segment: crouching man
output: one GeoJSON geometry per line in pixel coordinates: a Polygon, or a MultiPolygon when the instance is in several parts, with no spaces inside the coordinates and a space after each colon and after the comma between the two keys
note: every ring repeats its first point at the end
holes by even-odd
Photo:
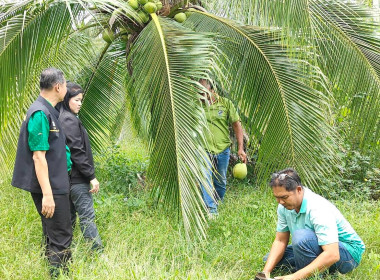
{"type": "Polygon", "coordinates": [[[330,274],[338,271],[343,274],[348,273],[358,266],[365,248],[364,243],[349,223],[332,203],[301,185],[301,180],[294,169],[286,169],[272,175],[270,183],[274,196],[279,204],[277,209],[278,219],[276,236],[269,254],[264,259],[266,263],[262,273],[268,278],[274,268],[287,267],[293,274],[275,277],[275,279],[305,279],[317,272],[328,270],[330,274]],[[290,235],[292,235],[292,245],[288,245],[290,235]]]}

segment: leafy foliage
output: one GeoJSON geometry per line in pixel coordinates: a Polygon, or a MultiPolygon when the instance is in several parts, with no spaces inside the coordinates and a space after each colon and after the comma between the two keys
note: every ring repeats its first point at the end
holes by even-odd
{"type": "Polygon", "coordinates": [[[312,64],[320,68],[327,79],[327,84],[320,89],[329,98],[331,93],[334,99],[330,103],[337,102],[340,106],[344,105],[351,109],[350,117],[353,125],[349,137],[360,135],[360,149],[365,153],[370,155],[371,151],[365,143],[369,142],[376,143],[380,137],[379,131],[380,109],[380,85],[379,72],[380,50],[380,23],[374,20],[375,14],[363,6],[345,1],[329,0],[274,1],[258,0],[239,0],[225,1],[205,0],[206,6],[213,12],[251,25],[255,25],[267,28],[280,28],[283,35],[283,44],[296,46],[301,50],[301,56],[312,64]]]}
{"type": "Polygon", "coordinates": [[[129,195],[131,191],[134,191],[139,188],[139,184],[143,186],[145,184],[144,180],[148,163],[147,161],[141,161],[137,159],[131,159],[131,155],[122,149],[117,145],[112,145],[101,153],[96,153],[96,174],[99,181],[102,182],[102,192],[104,191],[110,194],[121,194],[125,197],[129,195]]]}
{"type": "Polygon", "coordinates": [[[327,198],[338,199],[353,197],[357,197],[367,199],[371,198],[377,200],[380,198],[380,169],[372,166],[369,156],[362,155],[359,151],[350,149],[350,146],[345,145],[345,149],[342,149],[339,153],[342,164],[337,166],[337,171],[333,176],[327,177],[321,177],[319,183],[321,193],[327,198]]]}
{"type": "Polygon", "coordinates": [[[118,41],[111,45],[106,45],[98,59],[95,65],[91,65],[81,73],[85,92],[84,97],[83,108],[81,109],[80,116],[85,126],[89,130],[93,146],[100,152],[104,146],[105,139],[109,139],[111,135],[116,135],[120,133],[121,125],[117,122],[123,122],[124,118],[119,116],[125,115],[125,71],[126,66],[125,53],[125,43],[118,41]],[[120,114],[122,111],[124,114],[120,114]]]}
{"type": "MultiPolygon", "coordinates": [[[[130,79],[130,92],[132,103],[132,111],[137,114],[136,118],[143,119],[144,128],[149,136],[149,144],[151,153],[148,177],[159,197],[169,207],[174,207],[181,209],[186,229],[190,230],[193,224],[202,225],[203,215],[193,215],[204,207],[201,202],[201,195],[199,189],[199,183],[207,186],[207,179],[202,171],[207,167],[206,154],[203,147],[204,140],[202,132],[206,124],[197,96],[198,89],[194,81],[206,75],[214,65],[210,55],[214,50],[212,38],[186,30],[169,20],[152,15],[153,19],[142,32],[137,39],[130,55],[133,73],[130,79]]],[[[204,236],[204,230],[201,226],[197,235],[204,236]]]]}
{"type": "Polygon", "coordinates": [[[281,47],[276,39],[277,33],[251,27],[242,27],[233,22],[209,14],[195,13],[187,20],[186,25],[192,27],[199,32],[210,31],[219,35],[219,47],[223,56],[218,59],[223,64],[221,69],[228,69],[226,81],[232,81],[228,83],[221,83],[230,98],[235,101],[243,118],[243,122],[248,133],[260,141],[260,147],[256,169],[260,181],[266,180],[272,171],[290,166],[294,167],[312,184],[314,175],[310,171],[327,174],[329,164],[314,154],[315,150],[323,148],[326,154],[334,155],[334,150],[325,140],[334,136],[328,125],[329,120],[323,110],[314,110],[322,104],[329,102],[320,91],[313,89],[313,84],[323,84],[322,74],[318,68],[312,67],[303,61],[287,58],[287,49],[281,47]],[[309,78],[313,76],[313,82],[309,78]]]}

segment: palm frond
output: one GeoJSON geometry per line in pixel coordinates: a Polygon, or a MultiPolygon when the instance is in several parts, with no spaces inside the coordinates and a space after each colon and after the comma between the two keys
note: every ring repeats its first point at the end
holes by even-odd
{"type": "Polygon", "coordinates": [[[309,61],[321,68],[326,77],[330,80],[335,99],[338,101],[336,115],[342,107],[348,108],[350,113],[348,116],[353,128],[349,137],[353,143],[365,150],[365,143],[375,143],[380,137],[378,133],[380,104],[380,79],[380,23],[375,20],[376,15],[368,8],[358,4],[335,0],[304,0],[282,1],[246,0],[218,1],[209,0],[205,2],[209,9],[217,13],[245,23],[261,26],[274,27],[281,27],[282,33],[286,35],[284,43],[298,46],[305,51],[303,55],[309,53],[309,61]]]}
{"type": "Polygon", "coordinates": [[[335,88],[335,97],[338,102],[338,106],[348,108],[350,112],[347,116],[353,123],[349,137],[354,144],[364,149],[368,143],[376,143],[380,137],[378,129],[380,122],[380,25],[368,21],[369,15],[366,10],[356,5],[334,2],[323,5],[314,5],[310,7],[313,13],[312,22],[316,35],[315,44],[317,46],[319,55],[317,61],[321,68],[331,81],[335,88]]]}
{"type": "Polygon", "coordinates": [[[125,78],[126,70],[125,47],[125,43],[116,40],[111,46],[107,45],[93,64],[80,73],[81,77],[78,77],[77,82],[83,86],[84,90],[84,99],[83,106],[80,113],[80,117],[89,133],[92,144],[94,149],[100,151],[108,143],[111,137],[117,134],[115,128],[119,122],[124,120],[119,118],[120,112],[124,110],[125,96],[125,78]]]}
{"type": "Polygon", "coordinates": [[[159,199],[168,207],[177,207],[181,210],[187,234],[193,232],[199,237],[205,237],[204,226],[205,222],[204,213],[204,207],[199,188],[200,182],[207,187],[207,180],[202,172],[207,166],[206,154],[204,150],[204,139],[202,131],[206,124],[204,115],[198,99],[198,78],[207,76],[211,68],[216,67],[211,57],[215,50],[213,40],[208,36],[190,31],[183,28],[172,20],[158,17],[153,14],[153,19],[142,32],[137,39],[129,57],[133,72],[130,78],[130,88],[129,92],[134,112],[142,118],[149,136],[150,154],[150,165],[148,171],[148,177],[154,187],[153,193],[158,193],[159,199]]]}
{"type": "MultiPolygon", "coordinates": [[[[1,170],[6,172],[13,159],[17,140],[18,129],[22,121],[25,112],[27,108],[39,93],[38,80],[41,69],[52,64],[44,64],[46,55],[59,49],[60,45],[65,41],[62,39],[67,37],[71,29],[71,19],[66,7],[63,3],[54,3],[46,7],[44,6],[36,10],[29,6],[30,2],[26,1],[24,12],[9,10],[1,14],[4,21],[1,25],[0,30],[0,40],[1,44],[0,55],[0,110],[0,141],[2,149],[0,154],[2,167],[1,170]]],[[[73,6],[72,10],[76,15],[80,11],[79,6],[73,6]]],[[[55,60],[48,61],[51,63],[55,60]]]]}
{"type": "Polygon", "coordinates": [[[259,138],[260,146],[256,170],[261,181],[266,180],[272,171],[289,166],[295,167],[303,176],[309,185],[315,186],[315,174],[328,174],[332,163],[315,152],[322,151],[328,156],[334,159],[334,150],[326,138],[332,139],[333,134],[328,124],[323,107],[328,101],[321,92],[317,91],[313,87],[324,85],[323,77],[317,68],[311,66],[307,62],[288,57],[288,52],[274,38],[279,36],[265,30],[241,26],[231,21],[209,14],[198,12],[190,16],[184,24],[200,32],[211,32],[220,35],[219,47],[227,59],[219,58],[223,64],[223,68],[228,70],[227,80],[232,82],[223,85],[229,96],[239,108],[246,128],[251,134],[259,138]]]}

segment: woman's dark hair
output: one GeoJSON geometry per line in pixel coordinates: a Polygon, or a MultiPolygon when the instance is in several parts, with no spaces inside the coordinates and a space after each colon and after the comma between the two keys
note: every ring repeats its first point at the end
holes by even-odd
{"type": "Polygon", "coordinates": [[[270,185],[272,187],[276,187],[280,186],[285,187],[286,191],[294,191],[297,187],[298,186],[302,186],[300,177],[299,176],[295,170],[291,168],[288,168],[272,174],[270,185]]]}
{"type": "Polygon", "coordinates": [[[83,90],[81,86],[75,83],[71,82],[67,82],[67,92],[65,96],[63,102],[62,100],[62,105],[65,110],[71,111],[69,104],[70,99],[76,96],[81,93],[83,93],[83,90]]]}

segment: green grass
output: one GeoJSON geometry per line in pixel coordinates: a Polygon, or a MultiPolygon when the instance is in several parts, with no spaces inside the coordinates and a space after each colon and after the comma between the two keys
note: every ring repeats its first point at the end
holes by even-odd
{"type": "MultiPolygon", "coordinates": [[[[217,220],[211,222],[208,231],[208,240],[204,242],[187,242],[184,237],[182,226],[177,222],[175,216],[151,205],[147,191],[134,192],[125,202],[124,196],[119,194],[99,194],[96,199],[97,224],[105,245],[105,250],[103,254],[92,253],[77,228],[74,235],[73,256],[70,279],[253,279],[254,274],[263,268],[262,258],[269,249],[275,233],[276,215],[276,203],[269,191],[231,181],[224,204],[220,208],[220,215],[217,220]]],[[[42,251],[40,247],[41,233],[40,221],[29,194],[10,186],[7,180],[0,185],[0,279],[49,279],[47,263],[41,256],[42,251]]],[[[380,202],[351,200],[335,202],[363,239],[367,247],[363,260],[358,269],[347,275],[338,275],[336,279],[380,279],[380,241],[378,236],[380,231],[379,217],[380,213],[380,202]]]]}

